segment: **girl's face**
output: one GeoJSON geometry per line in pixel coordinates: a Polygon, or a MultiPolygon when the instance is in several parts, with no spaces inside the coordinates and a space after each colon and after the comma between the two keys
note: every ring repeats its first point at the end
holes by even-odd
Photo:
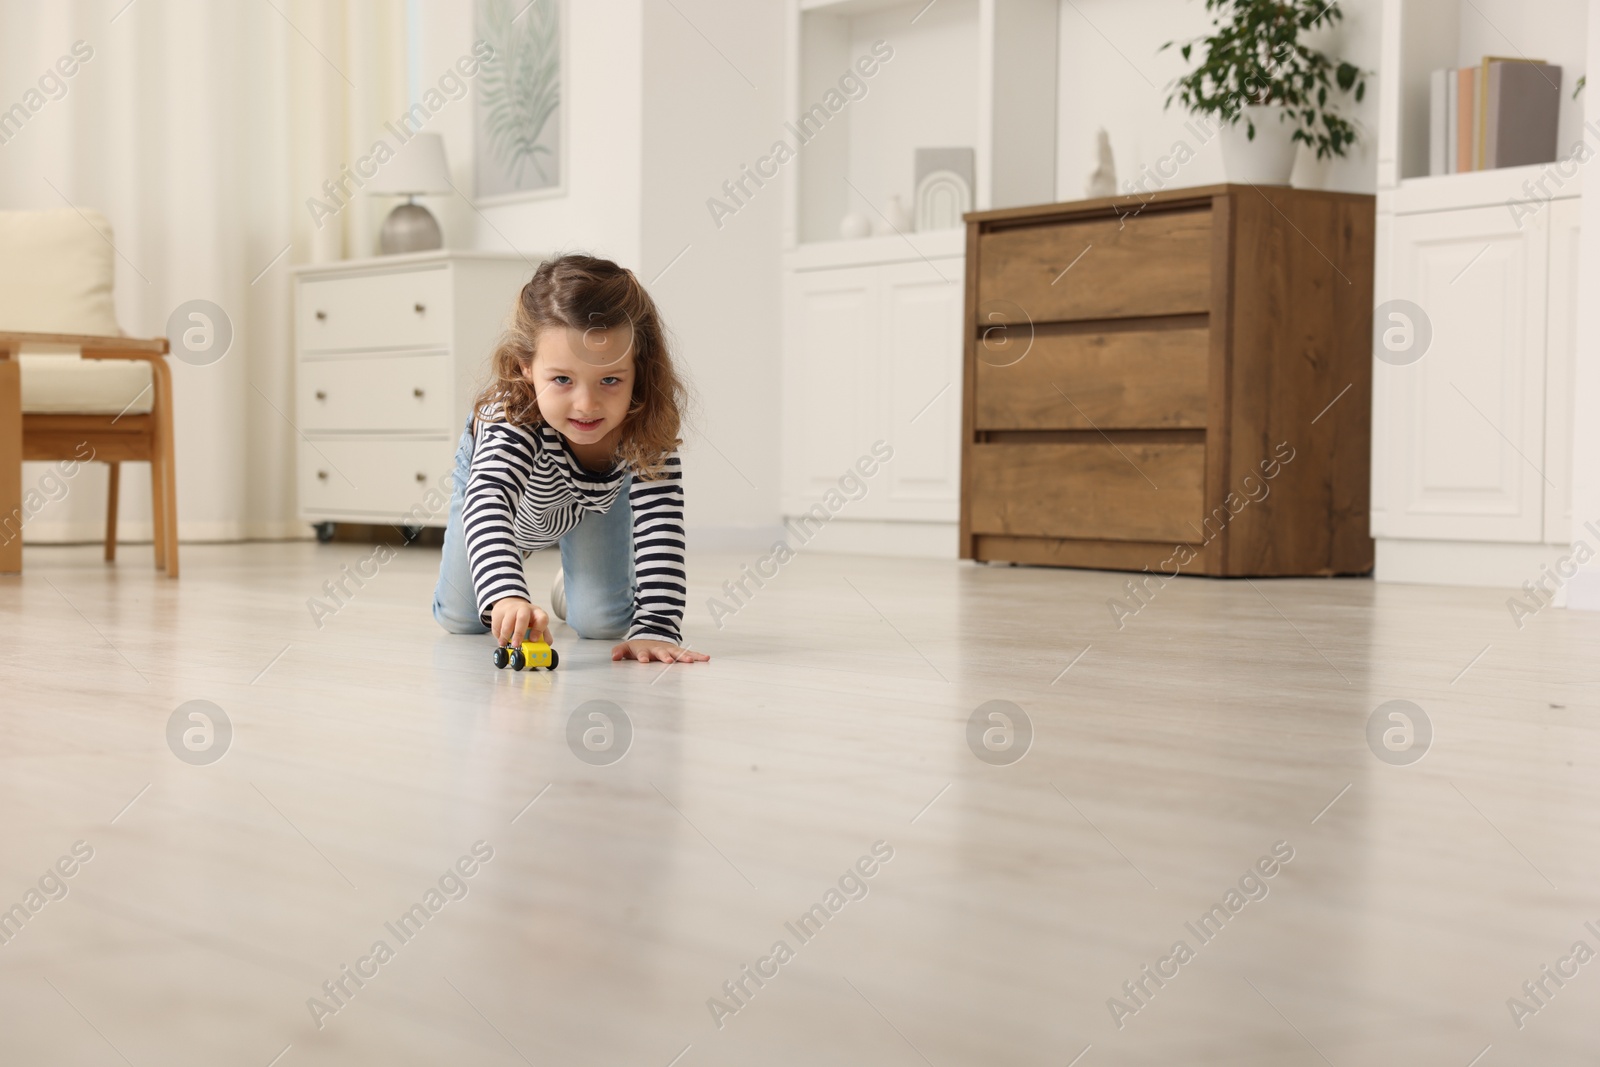
{"type": "Polygon", "coordinates": [[[545,421],[575,444],[591,445],[620,439],[620,432],[631,401],[634,379],[633,334],[629,325],[613,328],[580,330],[572,328],[547,329],[538,336],[534,358],[526,376],[535,387],[540,411],[545,421]]]}

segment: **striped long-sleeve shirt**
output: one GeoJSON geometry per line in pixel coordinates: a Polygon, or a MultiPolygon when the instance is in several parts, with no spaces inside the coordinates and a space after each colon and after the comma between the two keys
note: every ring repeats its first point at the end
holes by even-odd
{"type": "MultiPolygon", "coordinates": [[[[464,535],[482,622],[489,623],[493,604],[508,595],[531,600],[524,576],[523,552],[552,546],[579,523],[586,512],[607,512],[617,499],[629,471],[620,463],[601,474],[584,469],[561,434],[545,424],[523,428],[498,420],[498,408],[486,408],[476,421],[474,449],[463,505],[464,535]]],[[[636,592],[627,640],[654,639],[679,643],[686,596],[684,506],[680,454],[673,452],[656,480],[632,479],[630,490],[636,592]]]]}

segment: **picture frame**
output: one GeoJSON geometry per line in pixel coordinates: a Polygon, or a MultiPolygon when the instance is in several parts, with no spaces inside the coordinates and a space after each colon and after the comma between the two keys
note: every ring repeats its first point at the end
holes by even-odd
{"type": "Polygon", "coordinates": [[[488,206],[563,196],[566,191],[568,128],[567,118],[568,58],[565,0],[474,0],[473,17],[474,39],[486,41],[494,50],[494,57],[485,63],[473,91],[474,204],[488,206]]]}

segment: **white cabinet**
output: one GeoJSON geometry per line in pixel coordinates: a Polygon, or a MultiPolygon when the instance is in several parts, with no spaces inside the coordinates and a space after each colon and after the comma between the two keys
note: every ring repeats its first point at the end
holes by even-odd
{"type": "Polygon", "coordinates": [[[455,448],[470,405],[485,378],[487,360],[520,291],[538,261],[532,257],[443,250],[299,267],[296,271],[296,428],[300,435],[298,469],[300,516],[325,530],[335,521],[441,526],[445,524],[455,448]]]}
{"type": "Polygon", "coordinates": [[[1554,199],[1535,213],[1515,215],[1502,204],[1394,214],[1379,219],[1389,238],[1381,241],[1378,306],[1399,298],[1420,306],[1433,335],[1427,352],[1415,363],[1375,365],[1372,535],[1377,539],[1378,579],[1514,586],[1535,575],[1549,545],[1568,543],[1571,530],[1572,373],[1577,300],[1579,199],[1554,199]]]}
{"type": "Polygon", "coordinates": [[[838,511],[839,519],[955,524],[958,518],[963,256],[949,254],[905,261],[786,270],[783,375],[783,470],[781,504],[784,515],[799,515],[817,504],[879,439],[892,444],[895,456],[868,481],[867,493],[838,511]]]}
{"type": "Polygon", "coordinates": [[[971,208],[981,210],[1049,201],[1055,193],[1059,0],[786,0],[785,114],[793,116],[782,144],[798,158],[783,173],[783,447],[780,506],[785,518],[813,509],[879,438],[892,443],[895,457],[870,479],[866,494],[833,511],[827,544],[836,550],[957,558],[965,226],[920,230],[892,223],[891,197],[916,214],[915,150],[926,145],[972,149],[971,208]],[[858,226],[864,219],[877,236],[837,240],[858,226]]]}
{"type": "Polygon", "coordinates": [[[1577,199],[1557,200],[1550,205],[1549,294],[1546,345],[1546,389],[1544,463],[1548,484],[1544,496],[1544,541],[1555,544],[1570,544],[1572,536],[1572,474],[1574,406],[1573,394],[1577,311],[1579,303],[1579,222],[1582,203],[1577,199]]]}
{"type": "Polygon", "coordinates": [[[1387,497],[1373,536],[1536,542],[1542,538],[1545,302],[1549,234],[1542,215],[1520,230],[1503,206],[1395,217],[1390,288],[1378,304],[1398,298],[1416,303],[1424,317],[1416,329],[1431,329],[1431,343],[1419,361],[1397,366],[1379,362],[1375,368],[1381,383],[1380,419],[1390,430],[1373,463],[1387,467],[1382,483],[1387,497]]]}
{"type": "Polygon", "coordinates": [[[1489,25],[1475,0],[1382,0],[1376,148],[1378,212],[1374,302],[1381,314],[1390,300],[1407,299],[1420,306],[1433,330],[1432,346],[1419,361],[1401,367],[1375,361],[1371,529],[1376,542],[1376,579],[1520,588],[1558,558],[1572,533],[1571,470],[1579,209],[1585,175],[1575,148],[1584,140],[1584,99],[1569,90],[1584,68],[1587,52],[1586,4],[1504,5],[1489,25]],[[1562,67],[1556,162],[1443,175],[1429,175],[1429,102],[1432,71],[1478,65],[1486,52],[1499,52],[1500,30],[1517,36],[1518,48],[1562,67]]]}
{"type": "Polygon", "coordinates": [[[961,374],[964,258],[890,265],[881,271],[882,351],[886,380],[883,390],[887,405],[888,439],[896,449],[896,458],[887,468],[888,484],[881,516],[885,518],[921,518],[955,522],[958,518],[960,464],[961,374]]]}

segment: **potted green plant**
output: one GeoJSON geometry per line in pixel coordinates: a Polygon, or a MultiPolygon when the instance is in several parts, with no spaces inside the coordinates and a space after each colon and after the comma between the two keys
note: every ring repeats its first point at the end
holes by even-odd
{"type": "Polygon", "coordinates": [[[1302,37],[1343,19],[1337,0],[1205,0],[1206,11],[1212,12],[1212,34],[1183,43],[1167,42],[1161,50],[1177,45],[1184,60],[1190,60],[1197,45],[1205,49],[1199,66],[1173,82],[1166,106],[1176,100],[1197,116],[1212,118],[1222,126],[1222,149],[1229,180],[1257,184],[1287,184],[1298,144],[1314,149],[1318,158],[1344,156],[1357,137],[1357,129],[1329,102],[1341,94],[1352,94],[1358,103],[1365,94],[1364,72],[1354,64],[1329,57],[1304,43],[1302,37]]]}

